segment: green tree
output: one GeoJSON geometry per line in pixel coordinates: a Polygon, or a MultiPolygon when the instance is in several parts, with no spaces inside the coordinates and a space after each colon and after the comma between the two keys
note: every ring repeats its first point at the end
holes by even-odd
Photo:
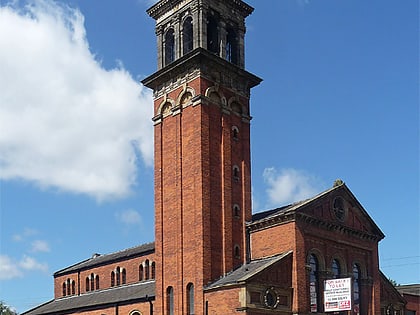
{"type": "Polygon", "coordinates": [[[16,315],[18,314],[14,311],[2,301],[0,301],[0,315],[16,315]]]}

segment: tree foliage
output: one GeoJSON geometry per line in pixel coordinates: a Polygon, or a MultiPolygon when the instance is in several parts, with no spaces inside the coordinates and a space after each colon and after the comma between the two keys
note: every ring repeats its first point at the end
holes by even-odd
{"type": "Polygon", "coordinates": [[[2,301],[0,301],[0,315],[17,315],[17,313],[8,306],[2,301]]]}

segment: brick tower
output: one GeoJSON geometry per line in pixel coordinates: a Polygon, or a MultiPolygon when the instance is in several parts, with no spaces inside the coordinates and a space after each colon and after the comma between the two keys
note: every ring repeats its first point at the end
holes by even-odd
{"type": "Polygon", "coordinates": [[[250,133],[250,112],[249,107],[250,89],[260,83],[261,79],[244,70],[244,49],[245,19],[254,9],[240,0],[161,0],[146,12],[156,20],[156,30],[158,50],[158,71],[143,80],[143,84],[154,90],[155,192],[155,221],[156,289],[155,313],[160,314],[205,314],[206,305],[203,287],[244,263],[247,258],[245,222],[251,220],[250,133]]]}

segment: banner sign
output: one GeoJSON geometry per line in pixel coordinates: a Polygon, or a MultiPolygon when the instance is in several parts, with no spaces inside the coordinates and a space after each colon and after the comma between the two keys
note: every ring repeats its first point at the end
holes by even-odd
{"type": "Polygon", "coordinates": [[[340,279],[335,279],[325,280],[324,287],[324,308],[325,312],[342,311],[347,310],[351,310],[351,299],[352,295],[351,286],[351,278],[342,278],[340,279]]]}

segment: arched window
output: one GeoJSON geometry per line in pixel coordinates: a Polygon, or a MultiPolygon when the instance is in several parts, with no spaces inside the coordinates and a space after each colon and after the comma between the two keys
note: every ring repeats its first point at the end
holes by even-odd
{"type": "Polygon", "coordinates": [[[239,140],[239,131],[238,127],[234,126],[232,128],[232,135],[234,140],[239,140]]]}
{"type": "Polygon", "coordinates": [[[240,209],[239,205],[235,204],[234,203],[233,210],[233,214],[235,218],[239,218],[240,216],[240,209]]]}
{"type": "Polygon", "coordinates": [[[145,263],[145,280],[149,280],[150,276],[149,260],[146,260],[145,263]]]}
{"type": "Polygon", "coordinates": [[[86,277],[85,287],[86,291],[86,292],[90,291],[90,281],[89,277],[86,277]]]}
{"type": "Polygon", "coordinates": [[[359,310],[353,314],[357,315],[361,313],[361,292],[360,287],[361,289],[360,282],[361,272],[360,267],[357,263],[353,264],[353,310],[359,310]]]}
{"type": "Polygon", "coordinates": [[[234,257],[236,258],[240,258],[240,249],[239,245],[235,245],[234,248],[234,257]]]}
{"type": "Polygon", "coordinates": [[[208,19],[207,24],[207,49],[211,52],[216,53],[214,54],[219,54],[219,47],[218,28],[218,24],[216,18],[212,16],[211,15],[208,19]]]}
{"type": "Polygon", "coordinates": [[[151,279],[155,279],[156,277],[156,269],[155,262],[152,262],[151,267],[151,279]]]}
{"type": "Polygon", "coordinates": [[[124,269],[122,269],[122,284],[126,284],[126,270],[124,269]]]}
{"type": "Polygon", "coordinates": [[[93,272],[90,276],[90,281],[91,291],[94,291],[95,287],[95,278],[93,272]]]}
{"type": "Polygon", "coordinates": [[[165,35],[165,65],[167,65],[171,63],[175,60],[175,40],[174,31],[172,28],[168,30],[165,35]]]}
{"type": "Polygon", "coordinates": [[[74,295],[75,295],[75,281],[73,280],[71,284],[71,294],[74,295]]]}
{"type": "Polygon", "coordinates": [[[139,267],[139,281],[143,281],[144,279],[144,273],[143,266],[142,263],[139,267]]]}
{"type": "Polygon", "coordinates": [[[99,282],[99,277],[100,276],[96,275],[95,280],[95,286],[96,290],[99,290],[100,287],[99,282]]]}
{"type": "Polygon", "coordinates": [[[195,314],[194,309],[194,285],[191,283],[190,282],[187,286],[187,315],[193,315],[195,314]]]}
{"type": "Polygon", "coordinates": [[[235,181],[239,181],[240,177],[239,178],[239,173],[240,171],[238,166],[236,165],[234,165],[233,168],[233,178],[235,181]]]}
{"type": "Polygon", "coordinates": [[[238,51],[237,36],[235,32],[232,28],[228,28],[230,29],[227,29],[226,48],[226,60],[234,64],[238,64],[238,51]]]}
{"type": "Polygon", "coordinates": [[[67,292],[66,287],[66,282],[64,282],[62,286],[62,295],[65,296],[66,296],[67,292]]]}
{"type": "Polygon", "coordinates": [[[174,297],[173,286],[172,288],[171,286],[167,288],[166,293],[166,304],[167,314],[170,315],[174,315],[174,297]]]}
{"type": "Polygon", "coordinates": [[[70,279],[67,279],[67,295],[70,295],[71,294],[70,279]]]}
{"type": "Polygon", "coordinates": [[[333,259],[332,264],[332,268],[333,278],[339,278],[341,275],[341,268],[340,263],[337,259],[333,259]]]}
{"type": "Polygon", "coordinates": [[[193,28],[192,19],[193,18],[189,17],[187,18],[186,18],[183,24],[183,34],[182,32],[183,38],[183,53],[184,55],[191,51],[193,48],[193,28]]]}
{"type": "Polygon", "coordinates": [[[313,254],[311,254],[309,258],[310,271],[309,280],[310,303],[310,311],[313,312],[318,312],[320,304],[319,303],[319,278],[318,274],[319,268],[319,263],[317,257],[313,254]]]}
{"type": "Polygon", "coordinates": [[[115,273],[113,270],[111,273],[111,287],[115,286],[115,273]]]}
{"type": "Polygon", "coordinates": [[[120,267],[117,267],[116,270],[116,284],[118,287],[121,283],[120,267]]]}

